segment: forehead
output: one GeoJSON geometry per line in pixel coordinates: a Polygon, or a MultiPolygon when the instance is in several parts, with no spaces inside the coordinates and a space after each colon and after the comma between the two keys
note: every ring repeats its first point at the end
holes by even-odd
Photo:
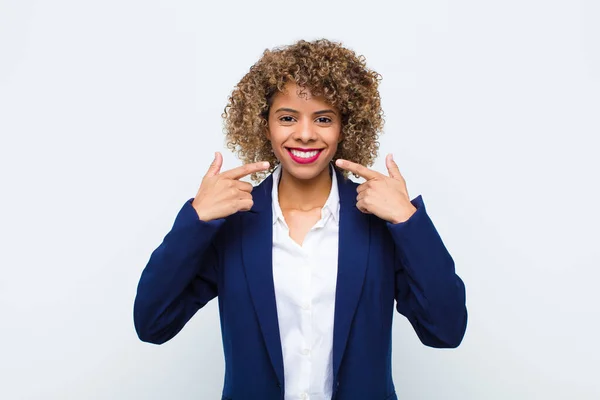
{"type": "Polygon", "coordinates": [[[313,96],[308,88],[302,88],[293,83],[286,84],[283,92],[278,92],[273,96],[272,105],[274,107],[282,104],[293,105],[301,109],[324,108],[322,107],[332,108],[331,104],[326,101],[326,99],[320,96],[313,96]]]}

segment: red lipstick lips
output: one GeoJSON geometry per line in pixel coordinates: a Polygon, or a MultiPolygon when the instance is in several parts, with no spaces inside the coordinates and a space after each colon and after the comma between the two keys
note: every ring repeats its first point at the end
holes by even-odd
{"type": "Polygon", "coordinates": [[[313,149],[291,148],[286,148],[289,154],[293,161],[300,164],[309,164],[315,162],[319,157],[323,149],[313,149]]]}

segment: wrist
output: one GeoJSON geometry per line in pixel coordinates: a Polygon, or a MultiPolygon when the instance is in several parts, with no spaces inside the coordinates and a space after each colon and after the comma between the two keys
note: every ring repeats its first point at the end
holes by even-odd
{"type": "Polygon", "coordinates": [[[398,214],[393,216],[390,220],[391,224],[396,224],[405,222],[417,211],[416,207],[412,206],[412,204],[411,203],[411,208],[398,214]]]}
{"type": "Polygon", "coordinates": [[[199,207],[193,203],[192,204],[192,205],[196,212],[199,219],[200,220],[204,222],[208,222],[212,219],[210,215],[202,210],[201,207],[199,207]]]}

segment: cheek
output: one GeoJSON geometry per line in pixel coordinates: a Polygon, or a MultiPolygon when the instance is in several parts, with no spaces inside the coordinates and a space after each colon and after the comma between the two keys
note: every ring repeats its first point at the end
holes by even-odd
{"type": "Polygon", "coordinates": [[[341,142],[342,138],[341,128],[335,128],[328,132],[327,139],[326,139],[329,146],[333,147],[337,147],[337,144],[341,142]]]}
{"type": "Polygon", "coordinates": [[[283,156],[282,144],[285,140],[286,136],[285,135],[285,131],[282,130],[281,127],[276,127],[273,129],[269,129],[266,134],[269,141],[271,145],[273,152],[278,159],[281,159],[282,154],[283,156]]]}
{"type": "Polygon", "coordinates": [[[282,134],[281,129],[277,128],[279,127],[275,127],[273,128],[269,128],[267,132],[267,138],[270,140],[273,147],[277,147],[276,145],[282,141],[282,134]]]}

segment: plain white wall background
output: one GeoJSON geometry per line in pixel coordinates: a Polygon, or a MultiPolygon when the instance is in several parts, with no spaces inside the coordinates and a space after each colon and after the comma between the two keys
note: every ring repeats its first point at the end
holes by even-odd
{"type": "Polygon", "coordinates": [[[266,48],[321,37],[336,40],[366,56],[368,65],[383,75],[381,93],[387,120],[376,169],[384,171],[383,154],[393,152],[413,198],[421,193],[432,218],[456,262],[457,271],[466,283],[470,320],[464,343],[457,350],[436,350],[422,346],[406,320],[398,314],[394,324],[394,376],[399,399],[600,399],[599,225],[600,43],[600,4],[597,0],[413,1],[250,2],[150,1],[0,1],[0,170],[2,174],[0,280],[0,399],[220,399],[224,365],[216,299],[199,312],[176,338],[161,347],[138,341],[132,323],[132,306],[139,274],[167,232],[183,202],[194,195],[216,149],[224,152],[226,170],[240,164],[224,147],[220,114],[233,87],[266,48]]]}

